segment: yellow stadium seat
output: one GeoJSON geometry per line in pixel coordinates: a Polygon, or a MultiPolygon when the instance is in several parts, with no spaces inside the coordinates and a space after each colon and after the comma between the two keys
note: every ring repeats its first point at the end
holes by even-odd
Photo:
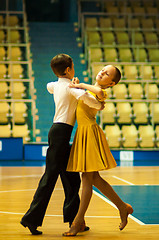
{"type": "Polygon", "coordinates": [[[140,28],[140,23],[138,18],[132,18],[130,19],[129,17],[128,22],[128,28],[130,28],[134,29],[135,27],[135,29],[140,28]]]}
{"type": "MultiPolygon", "coordinates": [[[[145,8],[144,7],[136,6],[132,8],[134,9],[133,10],[135,14],[140,14],[142,14],[144,17],[145,13],[145,8]]],[[[140,17],[140,15],[139,15],[138,19],[139,18],[142,18],[142,16],[140,17]]]]}
{"type": "Polygon", "coordinates": [[[122,83],[115,85],[113,88],[113,97],[115,97],[117,99],[122,99],[127,98],[127,88],[125,84],[123,83],[122,83]]]}
{"type": "Polygon", "coordinates": [[[120,18],[114,18],[113,21],[113,27],[116,28],[126,28],[126,21],[124,17],[120,18]]]}
{"type": "Polygon", "coordinates": [[[21,64],[11,64],[13,65],[9,65],[8,72],[8,77],[14,79],[19,79],[23,77],[23,68],[21,64]]]}
{"type": "Polygon", "coordinates": [[[156,33],[152,32],[144,32],[145,39],[145,43],[148,45],[157,45],[158,43],[158,38],[156,33]]]}
{"type": "Polygon", "coordinates": [[[142,28],[146,28],[153,29],[154,27],[154,23],[152,19],[153,18],[141,18],[141,24],[142,28]]]}
{"type": "Polygon", "coordinates": [[[5,22],[6,26],[13,27],[18,26],[19,25],[19,21],[18,16],[14,15],[7,15],[5,19],[5,22]]]}
{"type": "Polygon", "coordinates": [[[135,103],[137,102],[133,103],[133,109],[135,117],[134,121],[136,124],[143,123],[147,123],[148,121],[148,107],[146,103],[145,102],[139,103],[135,103]]]}
{"type": "Polygon", "coordinates": [[[111,45],[115,43],[115,37],[112,31],[111,33],[110,31],[108,32],[103,31],[101,32],[102,40],[103,44],[111,44],[111,45]]]}
{"type": "Polygon", "coordinates": [[[0,41],[2,44],[5,40],[5,34],[3,30],[0,30],[0,41]]]}
{"type": "Polygon", "coordinates": [[[159,103],[155,103],[157,102],[153,103],[150,103],[150,108],[149,106],[151,117],[152,115],[152,122],[156,123],[154,124],[159,123],[159,103]]]}
{"type": "Polygon", "coordinates": [[[148,66],[144,65],[143,66],[139,66],[139,73],[140,77],[144,80],[149,80],[153,79],[153,73],[152,66],[148,66]]]}
{"type": "Polygon", "coordinates": [[[131,62],[133,59],[131,51],[129,48],[119,48],[119,57],[120,61],[127,62],[131,62]]]}
{"type": "Polygon", "coordinates": [[[152,49],[148,49],[149,58],[151,62],[159,62],[159,49],[154,49],[156,48],[152,49]]]}
{"type": "Polygon", "coordinates": [[[159,95],[159,91],[157,85],[158,84],[153,83],[155,84],[145,84],[144,88],[145,92],[145,96],[149,99],[157,99],[159,95]]]}
{"type": "MultiPolygon", "coordinates": [[[[5,59],[5,53],[6,55],[5,48],[4,47],[0,47],[0,61],[4,61],[5,59]]],[[[0,69],[0,71],[1,71],[1,70],[0,69]]]]}
{"type": "MultiPolygon", "coordinates": [[[[157,17],[155,20],[155,26],[158,30],[159,26],[159,19],[157,17]]],[[[157,11],[157,12],[159,11],[155,8],[157,11]]]]}
{"type": "Polygon", "coordinates": [[[1,14],[0,16],[0,26],[2,26],[4,22],[3,16],[1,14]]]}
{"type": "Polygon", "coordinates": [[[146,0],[146,1],[143,0],[142,3],[144,7],[146,7],[150,8],[154,6],[154,2],[152,1],[147,0],[149,1],[146,0]]]}
{"type": "Polygon", "coordinates": [[[112,22],[111,18],[107,17],[109,18],[103,17],[99,17],[99,27],[102,28],[112,28],[112,22]]]}
{"type": "Polygon", "coordinates": [[[138,49],[134,49],[133,53],[134,51],[135,61],[138,62],[146,62],[148,59],[146,51],[144,48],[136,48],[138,49]]]}
{"type": "Polygon", "coordinates": [[[24,82],[13,82],[10,86],[10,90],[11,96],[12,98],[17,99],[19,98],[20,99],[24,97],[25,96],[25,92],[26,88],[23,83],[24,82]]]}
{"type": "Polygon", "coordinates": [[[11,137],[11,128],[10,124],[6,124],[8,125],[0,125],[0,137],[1,137],[4,138],[2,137],[6,138],[11,137]]]}
{"type": "Polygon", "coordinates": [[[2,79],[7,77],[7,68],[5,64],[0,64],[0,78],[2,79]]]}
{"type": "Polygon", "coordinates": [[[118,60],[117,53],[116,49],[114,48],[104,48],[104,55],[105,61],[112,62],[113,61],[117,61],[118,60]]]}
{"type": "Polygon", "coordinates": [[[20,32],[17,30],[10,30],[8,33],[7,38],[9,43],[20,43],[21,39],[20,32]]]}
{"type": "Polygon", "coordinates": [[[94,28],[98,27],[98,21],[96,17],[86,17],[85,21],[85,25],[86,29],[89,28],[94,28]]]}
{"type": "Polygon", "coordinates": [[[127,103],[123,102],[125,103],[119,103],[118,101],[117,106],[117,113],[119,118],[118,119],[118,123],[131,123],[132,111],[132,109],[130,103],[126,102],[127,103]]]}
{"type": "Polygon", "coordinates": [[[119,31],[118,33],[116,30],[116,34],[117,42],[118,44],[127,45],[129,44],[129,37],[128,33],[119,31]]]}
{"type": "Polygon", "coordinates": [[[113,123],[115,122],[116,110],[115,105],[112,103],[107,102],[105,105],[105,107],[102,112],[102,122],[105,123],[113,123]]]}
{"type": "Polygon", "coordinates": [[[131,7],[135,8],[136,7],[140,7],[140,1],[129,0],[129,3],[131,7]]]}
{"type": "Polygon", "coordinates": [[[17,61],[21,60],[22,56],[22,52],[20,48],[18,47],[10,47],[12,48],[8,48],[7,53],[7,59],[13,61],[17,61]]]}
{"type": "Polygon", "coordinates": [[[140,45],[144,44],[144,40],[143,33],[134,31],[134,32],[131,33],[131,38],[132,44],[139,45],[140,45]]]}
{"type": "Polygon", "coordinates": [[[137,147],[138,145],[138,133],[137,129],[135,125],[123,125],[122,128],[122,132],[124,140],[123,143],[123,147],[131,148],[132,147],[137,147]]]}
{"type": "MultiPolygon", "coordinates": [[[[148,14],[156,14],[154,15],[158,14],[158,9],[157,8],[152,6],[153,7],[147,7],[146,10],[148,14]]],[[[150,2],[150,1],[149,0],[149,2],[150,2]]],[[[153,16],[152,17],[153,19],[153,16]]]]}
{"type": "Polygon", "coordinates": [[[0,102],[0,123],[6,124],[7,122],[8,124],[8,119],[10,107],[8,103],[6,102],[0,102]]]}
{"type": "Polygon", "coordinates": [[[140,83],[139,84],[137,83],[131,84],[131,83],[128,85],[129,95],[132,99],[141,99],[143,96],[143,89],[140,83]]]}
{"type": "Polygon", "coordinates": [[[153,129],[152,125],[145,125],[147,126],[140,125],[139,128],[140,141],[140,146],[143,147],[154,147],[154,133],[155,133],[153,129]]]}
{"type": "Polygon", "coordinates": [[[110,0],[112,1],[103,1],[104,8],[106,9],[110,7],[114,7],[116,5],[115,0],[110,0]]]}
{"type": "Polygon", "coordinates": [[[98,62],[102,61],[103,57],[102,56],[102,52],[101,48],[89,48],[89,61],[92,62],[98,62]]]}
{"type": "Polygon", "coordinates": [[[138,73],[137,66],[133,65],[124,65],[124,77],[128,80],[136,80],[138,77],[138,73]]]}
{"type": "Polygon", "coordinates": [[[130,14],[131,16],[132,12],[132,8],[128,6],[120,6],[122,7],[118,7],[120,8],[120,12],[123,13],[130,14]]]}
{"type": "Polygon", "coordinates": [[[12,115],[14,116],[14,122],[17,123],[25,123],[25,119],[27,116],[27,105],[23,102],[17,102],[13,103],[11,108],[13,112],[12,111],[12,115]]]}
{"type": "Polygon", "coordinates": [[[7,82],[1,82],[0,80],[0,99],[3,99],[7,97],[8,96],[7,93],[9,89],[7,82]]]}
{"type": "Polygon", "coordinates": [[[159,146],[159,125],[157,125],[155,129],[157,139],[157,143],[156,144],[158,148],[159,146]]]}
{"type": "Polygon", "coordinates": [[[87,31],[87,44],[90,45],[99,45],[100,43],[100,36],[98,32],[94,31],[87,31]]]}
{"type": "Polygon", "coordinates": [[[22,137],[24,142],[26,142],[30,140],[29,134],[30,132],[28,129],[28,125],[26,124],[22,125],[13,125],[12,132],[12,136],[15,137],[22,137]]]}
{"type": "Polygon", "coordinates": [[[121,133],[120,129],[118,125],[115,125],[111,126],[107,125],[105,128],[106,137],[109,145],[111,147],[118,147],[116,148],[120,147],[121,143],[121,133]]]}
{"type": "Polygon", "coordinates": [[[119,11],[118,7],[114,6],[107,5],[106,9],[107,13],[112,14],[114,15],[110,15],[111,19],[112,18],[116,16],[113,14],[119,13],[119,11]]]}
{"type": "Polygon", "coordinates": [[[155,78],[159,79],[159,66],[155,65],[154,68],[154,72],[155,78]]]}

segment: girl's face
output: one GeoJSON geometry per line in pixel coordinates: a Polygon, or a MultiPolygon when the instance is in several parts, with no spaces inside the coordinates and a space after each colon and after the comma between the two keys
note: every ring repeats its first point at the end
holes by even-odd
{"type": "Polygon", "coordinates": [[[97,84],[101,86],[104,89],[115,85],[115,81],[114,83],[113,79],[115,75],[116,71],[115,67],[111,65],[108,65],[106,66],[97,74],[96,79],[97,84]]]}

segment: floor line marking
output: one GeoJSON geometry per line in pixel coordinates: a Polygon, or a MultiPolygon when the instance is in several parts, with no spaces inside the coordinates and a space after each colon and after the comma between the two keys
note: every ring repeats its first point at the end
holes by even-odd
{"type": "Polygon", "coordinates": [[[42,175],[38,174],[40,175],[35,174],[37,175],[21,175],[13,176],[15,175],[11,176],[0,176],[0,179],[5,179],[18,178],[23,178],[28,177],[26,178],[39,177],[43,175],[41,174],[42,175]]]}
{"type": "MultiPolygon", "coordinates": [[[[111,201],[107,199],[99,193],[94,190],[93,189],[93,193],[106,202],[112,206],[117,209],[117,208],[111,201]]],[[[127,216],[136,222],[141,225],[145,225],[146,224],[136,218],[129,214],[129,216],[127,216]]]]}
{"type": "Polygon", "coordinates": [[[128,181],[123,179],[116,176],[111,176],[113,177],[128,184],[131,185],[136,185],[128,181]]]}
{"type": "MultiPolygon", "coordinates": [[[[37,189],[23,189],[19,190],[10,190],[0,191],[0,193],[4,193],[15,192],[19,192],[30,191],[34,191],[37,189]]],[[[53,190],[64,190],[61,188],[56,188],[53,190]]]]}
{"type": "MultiPolygon", "coordinates": [[[[87,218],[120,218],[117,216],[84,216],[87,218]]],[[[5,214],[18,215],[24,215],[24,213],[16,213],[12,212],[0,211],[1,214],[5,214]]],[[[49,217],[63,217],[63,215],[57,215],[47,214],[44,216],[49,217]]]]}

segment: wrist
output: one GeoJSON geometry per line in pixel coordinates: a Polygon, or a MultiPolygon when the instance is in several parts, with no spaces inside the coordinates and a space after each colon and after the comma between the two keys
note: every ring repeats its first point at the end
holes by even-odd
{"type": "Polygon", "coordinates": [[[81,89],[85,89],[84,83],[80,83],[80,87],[81,89]]]}

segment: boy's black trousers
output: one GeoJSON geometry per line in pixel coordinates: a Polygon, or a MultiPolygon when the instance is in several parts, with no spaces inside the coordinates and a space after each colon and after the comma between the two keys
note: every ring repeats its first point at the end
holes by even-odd
{"type": "Polygon", "coordinates": [[[78,192],[80,187],[80,178],[79,173],[71,172],[67,172],[66,169],[68,161],[70,150],[70,145],[69,143],[73,127],[67,124],[61,123],[54,123],[50,129],[48,136],[49,147],[47,151],[46,158],[46,165],[45,172],[41,178],[39,184],[32,201],[29,209],[21,220],[28,224],[32,224],[33,226],[37,227],[42,225],[43,220],[48,204],[56,183],[59,175],[60,175],[64,190],[65,194],[65,199],[63,209],[64,222],[68,222],[72,223],[72,222],[78,211],[80,201],[78,192]]]}

